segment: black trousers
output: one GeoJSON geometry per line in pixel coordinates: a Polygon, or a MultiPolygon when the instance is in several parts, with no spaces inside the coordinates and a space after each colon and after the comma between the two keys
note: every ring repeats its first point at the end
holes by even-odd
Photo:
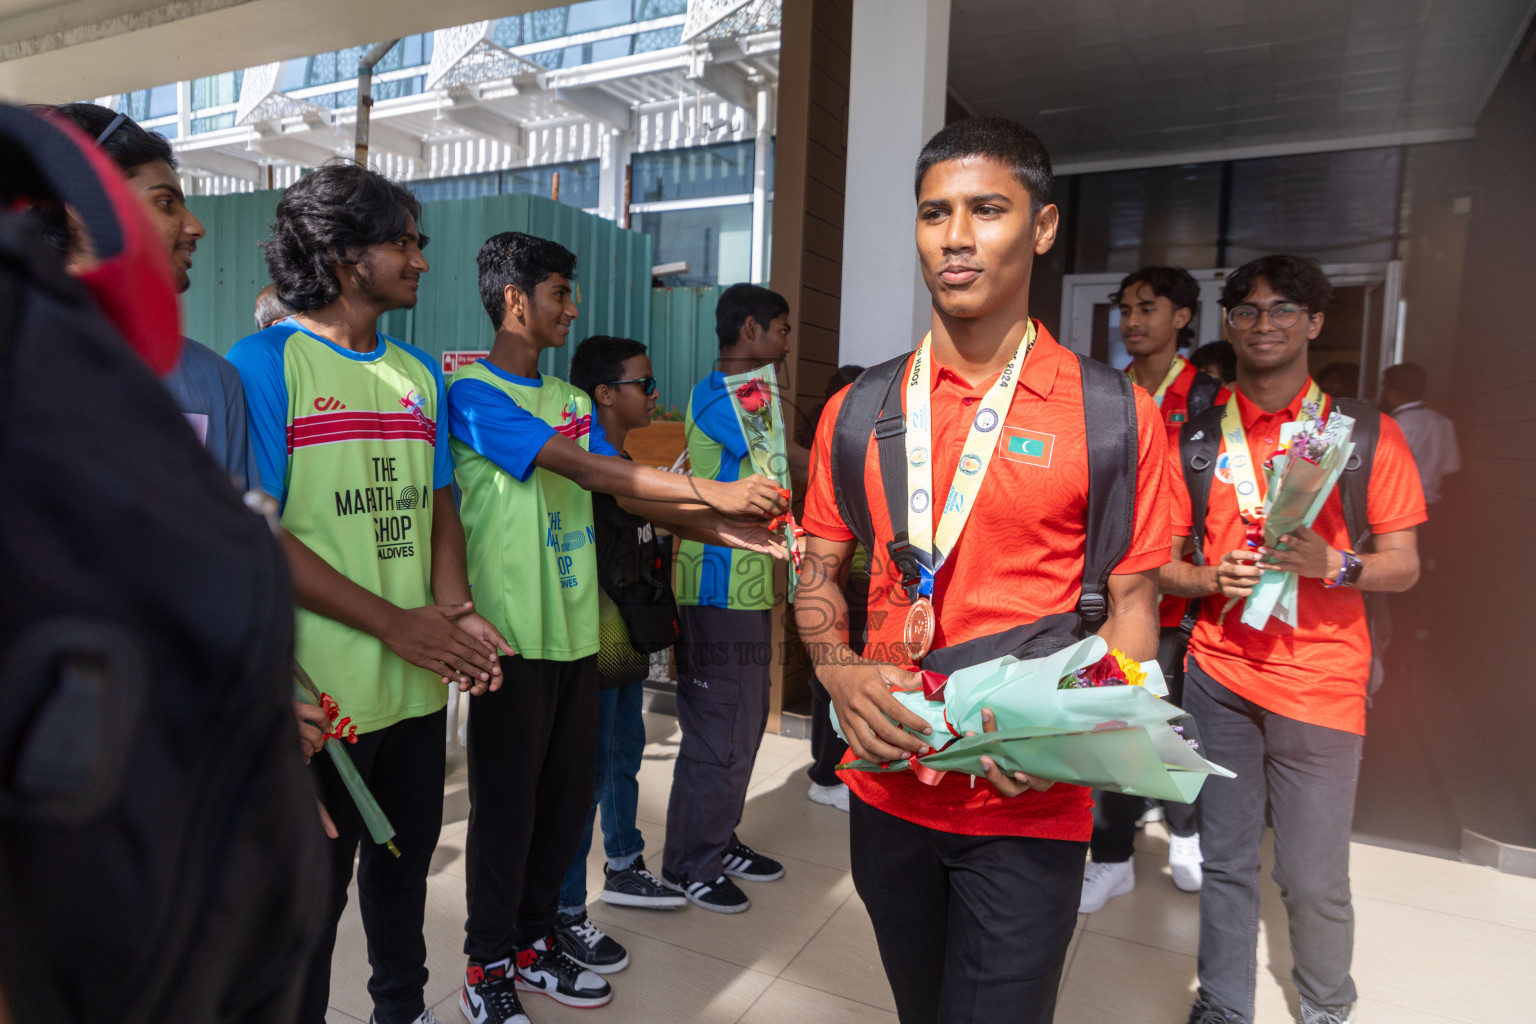
{"type": "Polygon", "coordinates": [[[597,753],[598,686],[595,655],[569,662],[501,657],[502,688],[472,699],[468,723],[468,781],[471,806],[466,847],[467,905],[465,953],[475,960],[496,961],[551,934],[561,885],[585,831],[593,799],[597,753]]]}
{"type": "Polygon", "coordinates": [[[837,785],[842,781],[834,770],[849,746],[834,730],[831,720],[831,701],[828,692],[813,673],[810,680],[813,701],[811,731],[811,750],[814,762],[807,771],[813,782],[825,786],[837,785]]]}
{"type": "Polygon", "coordinates": [[[298,1020],[302,1024],[325,1024],[333,950],[357,854],[360,907],[372,972],[368,985],[378,1024],[411,1024],[425,1009],[423,990],[428,979],[423,931],[428,872],[441,827],[445,765],[445,710],[360,735],[356,744],[347,744],[347,752],[397,833],[394,840],[402,855],[398,858],[372,841],[327,752],[316,755],[310,762],[320,796],[337,828],[339,838],[330,842],[331,916],[311,958],[298,1020]]]}
{"type": "MultiPolygon", "coordinates": [[[[1148,805],[1146,798],[1105,791],[1095,791],[1094,831],[1091,843],[1092,860],[1098,863],[1116,863],[1128,861],[1133,854],[1136,822],[1148,805]]],[[[1158,660],[1169,688],[1169,701],[1184,708],[1183,697],[1185,669],[1184,646],[1177,626],[1160,629],[1158,660]]],[[[1170,833],[1184,838],[1199,832],[1198,802],[1189,804],[1165,800],[1163,804],[1166,825],[1170,833]]]]}
{"type": "Polygon", "coordinates": [[[1076,922],[1085,862],[1084,843],[1035,838],[955,835],[926,828],[877,810],[853,796],[850,803],[852,877],[873,923],[882,962],[893,992],[901,1024],[1051,1024],[1058,988],[1076,922]]]}
{"type": "Polygon", "coordinates": [[[681,739],[669,798],[663,856],[663,868],[690,881],[713,882],[723,872],[722,856],[738,842],[735,831],[741,820],[752,768],[763,738],[769,706],[771,645],[771,613],[767,610],[732,610],[703,606],[684,606],[679,609],[689,668],[679,674],[677,704],[681,739]]]}

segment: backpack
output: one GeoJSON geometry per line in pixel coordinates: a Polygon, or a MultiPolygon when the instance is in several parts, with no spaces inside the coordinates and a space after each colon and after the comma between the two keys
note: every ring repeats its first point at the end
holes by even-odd
{"type": "MultiPolygon", "coordinates": [[[[263,518],[249,511],[200,443],[145,360],[128,345],[80,280],[67,274],[30,217],[0,212],[0,473],[8,484],[0,540],[0,923],[0,985],[14,1020],[78,1024],[148,1024],[168,1021],[285,1024],[293,1019],[312,944],[328,905],[328,871],[312,786],[301,763],[291,703],[292,602],[285,557],[263,518]]],[[[31,113],[0,105],[0,210],[21,200],[68,201],[90,233],[108,269],[135,228],[117,219],[142,215],[116,172],[102,173],[88,158],[89,142],[31,113]]],[[[144,299],[151,308],[173,300],[167,274],[144,299]]],[[[135,320],[132,292],[118,289],[120,315],[135,320]]]]}
{"type": "MultiPolygon", "coordinates": [[[[1371,535],[1368,517],[1368,488],[1381,426],[1381,413],[1364,401],[1347,398],[1333,398],[1334,408],[1356,421],[1351,439],[1356,446],[1338,482],[1347,532],[1357,553],[1367,551],[1371,535]]],[[[1215,464],[1220,447],[1223,406],[1209,408],[1186,423],[1180,433],[1180,459],[1184,480],[1191,500],[1193,557],[1194,565],[1205,565],[1205,525],[1215,464]]],[[[1368,699],[1384,682],[1382,658],[1391,637],[1391,621],[1384,593],[1363,591],[1372,646],[1371,672],[1367,690],[1368,699]]],[[[1198,620],[1202,599],[1191,599],[1180,627],[1186,643],[1198,620]]]]}
{"type": "MultiPolygon", "coordinates": [[[[1123,372],[1080,354],[1089,475],[1085,562],[1080,596],[1076,609],[928,653],[922,667],[944,674],[1008,654],[1024,659],[1049,655],[1097,630],[1108,613],[1108,577],[1129,549],[1133,530],[1137,474],[1138,440],[1133,386],[1123,372]]],[[[917,579],[921,571],[907,531],[905,423],[896,383],[904,378],[910,352],[867,369],[850,387],[835,422],[830,451],[830,467],[838,508],[845,524],[871,553],[876,552],[864,472],[870,437],[876,441],[884,501],[893,527],[893,539],[885,549],[902,573],[904,586],[917,579]]]]}

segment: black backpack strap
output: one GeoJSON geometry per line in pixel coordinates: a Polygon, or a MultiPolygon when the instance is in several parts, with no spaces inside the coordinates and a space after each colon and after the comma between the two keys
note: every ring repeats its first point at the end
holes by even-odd
{"type": "Polygon", "coordinates": [[[907,353],[865,370],[852,384],[835,421],[830,453],[834,490],[841,517],[858,540],[874,555],[874,538],[865,483],[864,468],[871,434],[876,441],[885,502],[893,529],[893,540],[887,549],[890,556],[901,571],[910,596],[920,578],[920,564],[910,546],[907,525],[906,464],[904,415],[897,386],[912,355],[907,353]]]}
{"type": "MultiPolygon", "coordinates": [[[[1179,450],[1184,482],[1191,501],[1191,525],[1192,557],[1195,565],[1205,565],[1204,546],[1206,520],[1215,465],[1218,456],[1221,436],[1220,421],[1222,410],[1218,407],[1211,407],[1187,421],[1180,433],[1179,450]]],[[[1191,599],[1179,627],[1187,639],[1197,622],[1201,603],[1200,599],[1191,599]]]]}
{"type": "Polygon", "coordinates": [[[1368,496],[1369,484],[1381,427],[1381,413],[1367,403],[1356,399],[1341,398],[1335,400],[1335,406],[1342,414],[1354,418],[1355,424],[1351,437],[1355,448],[1340,478],[1339,489],[1347,531],[1352,545],[1359,552],[1368,542],[1370,534],[1368,511],[1368,496]]]}
{"type": "Polygon", "coordinates": [[[1206,411],[1214,407],[1216,398],[1224,385],[1220,380],[1202,372],[1197,371],[1191,385],[1186,399],[1187,417],[1190,422],[1206,411]]]}
{"type": "Polygon", "coordinates": [[[1137,478],[1138,430],[1133,386],[1126,374],[1081,354],[1077,355],[1081,367],[1089,473],[1088,509],[1084,569],[1078,610],[1085,623],[1095,627],[1104,620],[1108,610],[1107,592],[1109,575],[1129,550],[1133,532],[1137,478]]]}

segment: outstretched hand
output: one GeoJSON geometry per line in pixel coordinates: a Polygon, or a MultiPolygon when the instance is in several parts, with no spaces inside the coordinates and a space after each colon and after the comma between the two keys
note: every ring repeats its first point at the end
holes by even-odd
{"type": "Polygon", "coordinates": [[[734,520],[721,515],[714,531],[730,546],[746,550],[768,554],[781,561],[787,558],[787,550],[781,533],[771,530],[760,521],[750,521],[734,520]]]}
{"type": "Polygon", "coordinates": [[[746,479],[730,483],[707,480],[696,480],[706,504],[727,518],[771,519],[783,513],[789,506],[788,495],[775,482],[755,473],[746,479]]]}

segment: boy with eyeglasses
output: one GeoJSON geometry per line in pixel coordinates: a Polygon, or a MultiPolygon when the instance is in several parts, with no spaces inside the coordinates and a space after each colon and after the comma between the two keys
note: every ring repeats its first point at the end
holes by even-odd
{"type": "Polygon", "coordinates": [[[516,992],[536,990],[572,1007],[599,1007],[612,999],[609,984],[557,940],[555,927],[560,888],[589,818],[597,754],[599,621],[592,489],[615,494],[636,514],[657,514],[715,542],[774,549],[762,521],[783,511],[776,486],[758,476],[729,483],[693,480],[617,459],[587,393],[538,369],[542,351],[564,346],[578,313],[573,290],[577,257],[555,242],[513,231],[488,238],[477,256],[481,301],[496,331],[488,357],[456,372],[446,399],[475,606],[508,637],[515,653],[500,660],[506,686],[473,699],[468,725],[470,814],[466,853],[468,911],[465,948],[469,961],[459,1006],[474,1024],[529,1024],[516,992]]]}
{"type": "MultiPolygon", "coordinates": [[[[1285,901],[1302,1024],[1344,1024],[1353,1020],[1356,990],[1349,973],[1354,928],[1347,863],[1373,649],[1361,591],[1404,591],[1414,584],[1419,572],[1415,528],[1427,518],[1417,471],[1399,427],[1381,416],[1365,501],[1373,551],[1354,553],[1339,484],[1313,524],[1281,539],[1286,550],[1247,547],[1244,521],[1262,500],[1261,464],[1277,449],[1283,424],[1299,418],[1303,402],[1318,402],[1325,416],[1335,407],[1308,375],[1308,345],[1321,331],[1332,288],[1316,261],[1274,254],[1251,262],[1228,276],[1222,298],[1237,359],[1236,391],[1223,406],[1186,427],[1172,465],[1174,560],[1162,568],[1159,587],[1166,593],[1204,600],[1187,659],[1183,707],[1197,719],[1204,756],[1235,771],[1235,779],[1210,778],[1200,794],[1203,875],[1197,997],[1188,1024],[1226,1024],[1252,1021],[1260,902],[1258,875],[1267,806],[1275,832],[1275,876],[1285,901]],[[1296,627],[1270,622],[1257,631],[1223,610],[1229,600],[1248,597],[1264,568],[1293,572],[1300,578],[1296,627]],[[1190,454],[1206,429],[1222,435],[1203,521],[1195,524],[1184,466],[1203,471],[1190,454]],[[1193,536],[1203,537],[1203,564],[1184,563],[1193,536]]],[[[1371,411],[1354,405],[1357,441],[1367,436],[1371,411]]]]}

